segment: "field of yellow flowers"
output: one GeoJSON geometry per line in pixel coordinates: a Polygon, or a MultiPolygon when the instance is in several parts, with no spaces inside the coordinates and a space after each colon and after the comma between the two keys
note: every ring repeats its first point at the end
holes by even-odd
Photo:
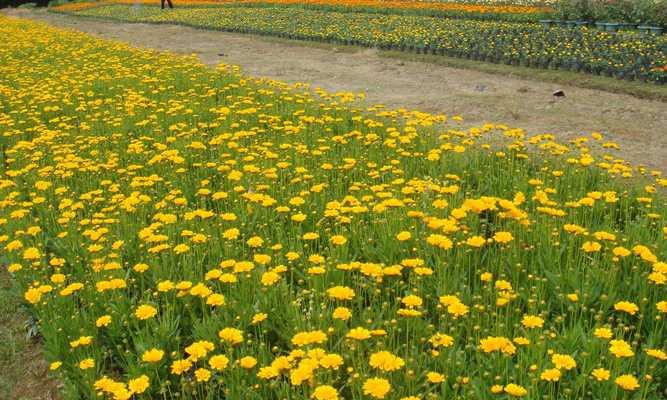
{"type": "Polygon", "coordinates": [[[665,342],[667,303],[667,204],[661,191],[667,179],[604,154],[619,147],[595,131],[563,145],[547,134],[533,136],[500,124],[462,129],[458,118],[364,105],[362,94],[329,92],[244,76],[236,68],[224,65],[213,71],[193,58],[153,52],[27,21],[0,17],[0,166],[0,260],[36,318],[52,372],[64,382],[66,399],[349,399],[658,399],[666,394],[665,342]]]}

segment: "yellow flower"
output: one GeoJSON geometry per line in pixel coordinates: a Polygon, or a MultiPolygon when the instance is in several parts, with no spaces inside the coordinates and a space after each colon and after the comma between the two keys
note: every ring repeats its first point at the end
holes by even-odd
{"type": "Polygon", "coordinates": [[[209,305],[216,307],[225,305],[225,299],[224,295],[216,293],[212,293],[214,294],[211,294],[207,297],[206,304],[209,305]]]}
{"type": "Polygon", "coordinates": [[[316,400],[338,400],[339,398],[337,390],[333,387],[328,385],[321,385],[316,387],[311,396],[313,398],[316,400]]]}
{"type": "Polygon", "coordinates": [[[336,354],[328,354],[323,356],[319,359],[319,363],[323,368],[332,369],[338,369],[343,363],[343,358],[336,354]]]}
{"type": "Polygon", "coordinates": [[[112,321],[111,316],[107,315],[106,315],[99,317],[96,321],[96,326],[99,327],[104,327],[108,326],[111,322],[112,321]]]}
{"type": "Polygon", "coordinates": [[[619,358],[630,357],[635,356],[631,346],[623,340],[610,340],[610,351],[615,357],[619,358]]]}
{"type": "Polygon", "coordinates": [[[494,394],[498,394],[503,392],[504,391],[504,387],[501,385],[493,385],[490,389],[490,391],[494,394]]]}
{"type": "Polygon", "coordinates": [[[524,315],[521,322],[523,326],[530,329],[531,328],[539,328],[543,327],[544,323],[544,320],[538,316],[530,315],[524,315]]]}
{"type": "Polygon", "coordinates": [[[411,239],[412,236],[410,232],[406,231],[401,231],[403,232],[399,232],[396,236],[396,239],[399,241],[406,241],[410,239],[411,239]]]}
{"type": "Polygon", "coordinates": [[[636,313],[639,309],[637,305],[631,302],[625,301],[620,301],[615,304],[614,307],[615,310],[625,312],[631,315],[635,315],[636,313]]]}
{"type": "Polygon", "coordinates": [[[161,361],[164,355],[164,351],[154,348],[151,349],[146,351],[142,354],[142,361],[146,362],[153,363],[161,361]]]}
{"type": "Polygon", "coordinates": [[[314,232],[306,232],[302,237],[303,240],[315,240],[319,238],[320,237],[319,234],[318,234],[314,232]]]}
{"type": "Polygon", "coordinates": [[[413,295],[409,295],[407,296],[406,296],[401,299],[401,303],[408,307],[413,308],[421,307],[423,303],[423,301],[419,296],[413,295]]]}
{"type": "Polygon", "coordinates": [[[600,250],[601,249],[601,245],[597,242],[589,241],[585,241],[587,242],[584,242],[581,248],[584,252],[589,253],[596,252],[600,250]]]}
{"type": "Polygon", "coordinates": [[[527,395],[528,393],[526,389],[522,386],[515,384],[511,383],[503,387],[504,392],[512,396],[517,397],[522,397],[527,395]]]}
{"type": "Polygon", "coordinates": [[[260,323],[267,319],[268,315],[265,313],[256,313],[253,317],[251,321],[251,324],[255,325],[260,323]]]}
{"type": "Polygon", "coordinates": [[[362,327],[358,327],[350,330],[346,335],[347,338],[358,340],[365,340],[370,338],[371,336],[371,331],[368,330],[362,327]]]}
{"type": "Polygon", "coordinates": [[[186,359],[182,360],[176,360],[172,362],[171,366],[171,370],[172,374],[179,375],[181,375],[189,370],[192,366],[192,362],[186,359]]]}
{"type": "Polygon", "coordinates": [[[602,368],[597,368],[592,371],[591,374],[597,381],[605,381],[609,380],[610,376],[610,371],[606,369],[602,368]]]}
{"type": "Polygon", "coordinates": [[[508,355],[512,355],[516,353],[516,348],[508,338],[502,337],[488,337],[481,340],[480,343],[480,348],[486,353],[497,351],[501,352],[508,355]]]}
{"type": "Polygon", "coordinates": [[[197,382],[207,382],[210,378],[212,374],[211,373],[208,369],[202,368],[198,368],[194,373],[197,382]]]}
{"type": "Polygon", "coordinates": [[[370,378],[364,381],[363,388],[363,393],[372,397],[376,399],[384,399],[391,389],[391,386],[388,380],[381,378],[370,378]]]}
{"type": "Polygon", "coordinates": [[[128,381],[128,386],[129,390],[133,393],[143,393],[147,389],[148,389],[150,385],[150,381],[149,377],[145,375],[142,375],[139,377],[128,381]]]}
{"type": "Polygon", "coordinates": [[[344,236],[340,235],[335,235],[330,238],[331,243],[337,246],[340,246],[345,244],[346,242],[347,244],[347,240],[344,236]]]}
{"type": "Polygon", "coordinates": [[[330,298],[338,300],[350,300],[354,298],[355,294],[354,290],[346,286],[337,286],[327,289],[326,293],[330,298]]]}
{"type": "Polygon", "coordinates": [[[596,328],[594,332],[594,335],[598,338],[605,339],[609,339],[613,337],[613,332],[608,328],[602,327],[604,328],[596,328]]]}
{"type": "Polygon", "coordinates": [[[450,336],[445,334],[440,333],[436,333],[436,334],[430,337],[429,339],[429,343],[435,348],[444,347],[448,347],[452,346],[454,342],[453,337],[450,336]]]}
{"type": "Polygon", "coordinates": [[[387,372],[395,371],[403,367],[406,363],[400,358],[387,351],[381,351],[372,354],[369,359],[369,363],[371,367],[387,372]]]}
{"type": "Polygon", "coordinates": [[[233,345],[239,344],[243,342],[243,333],[241,330],[234,328],[229,327],[221,329],[218,333],[219,338],[223,341],[233,345]]]}
{"type": "Polygon", "coordinates": [[[226,356],[222,355],[215,355],[210,358],[208,362],[211,367],[212,368],[219,371],[223,370],[227,367],[229,363],[229,359],[226,356]]]}
{"type": "Polygon", "coordinates": [[[576,362],[573,357],[563,354],[553,354],[551,360],[555,366],[559,369],[571,370],[577,366],[576,362]]]}
{"type": "Polygon", "coordinates": [[[466,244],[472,247],[477,247],[475,248],[482,247],[486,242],[486,241],[483,237],[479,236],[472,236],[466,240],[466,244]]]}
{"type": "Polygon", "coordinates": [[[631,254],[630,250],[627,249],[623,247],[619,246],[620,247],[615,247],[612,251],[613,254],[618,257],[625,257],[630,255],[631,254]]]}
{"type": "Polygon", "coordinates": [[[188,360],[195,362],[202,358],[206,357],[209,351],[214,350],[214,346],[211,342],[203,340],[204,341],[198,341],[193,343],[185,348],[185,352],[189,355],[188,360]]]}
{"type": "Polygon", "coordinates": [[[548,369],[543,371],[540,376],[540,379],[546,381],[555,382],[559,380],[561,376],[561,373],[559,369],[555,368],[551,369],[548,369]]]}
{"type": "Polygon", "coordinates": [[[638,380],[633,375],[625,374],[627,375],[622,375],[616,378],[614,382],[623,389],[627,391],[633,391],[640,387],[638,380]]]}
{"type": "Polygon", "coordinates": [[[146,320],[151,318],[157,315],[157,309],[149,305],[140,305],[135,311],[135,315],[138,319],[142,320],[146,320]]]}
{"type": "Polygon", "coordinates": [[[79,362],[79,365],[78,365],[81,370],[84,370],[92,368],[95,366],[95,362],[92,358],[88,358],[79,362]]]}
{"type": "Polygon", "coordinates": [[[647,355],[648,355],[662,361],[666,361],[667,359],[667,352],[666,354],[663,350],[657,349],[646,349],[645,351],[647,355]]]}
{"type": "Polygon", "coordinates": [[[222,235],[223,238],[227,240],[234,240],[238,238],[240,234],[239,230],[235,228],[232,228],[225,230],[222,235]]]}
{"type": "Polygon", "coordinates": [[[176,254],[181,254],[186,252],[189,251],[190,247],[188,245],[184,244],[180,244],[176,246],[173,249],[176,254]]]}
{"type": "Polygon", "coordinates": [[[337,307],[333,312],[332,317],[333,319],[337,319],[345,321],[351,318],[352,317],[352,313],[348,308],[344,307],[337,307]]]}
{"type": "Polygon", "coordinates": [[[435,372],[428,372],[426,376],[428,382],[430,383],[437,384],[441,383],[445,381],[445,376],[442,374],[435,372]]]}
{"type": "Polygon", "coordinates": [[[272,271],[269,271],[262,274],[260,281],[261,282],[263,286],[271,286],[278,282],[281,278],[282,277],[278,274],[272,271]]]}
{"type": "Polygon", "coordinates": [[[318,330],[312,331],[300,332],[294,335],[291,340],[292,344],[293,344],[299,347],[305,346],[311,344],[317,343],[318,344],[326,342],[327,338],[326,334],[323,332],[318,330]]]}
{"type": "Polygon", "coordinates": [[[501,232],[496,232],[493,237],[494,241],[504,244],[511,242],[514,238],[512,234],[510,232],[506,232],[500,231],[501,232]]]}
{"type": "Polygon", "coordinates": [[[254,367],[257,363],[257,360],[253,357],[249,356],[245,356],[238,361],[240,366],[245,369],[250,369],[254,367]]]}
{"type": "Polygon", "coordinates": [[[32,304],[35,304],[39,302],[42,296],[42,292],[37,288],[29,288],[24,294],[24,296],[25,300],[32,304]]]}
{"type": "Polygon", "coordinates": [[[264,241],[261,237],[257,236],[254,236],[247,240],[246,244],[250,247],[255,248],[260,247],[263,245],[264,241]]]}
{"type": "Polygon", "coordinates": [[[33,261],[38,259],[42,256],[41,255],[38,249],[34,247],[31,247],[26,249],[23,253],[23,259],[26,260],[33,261]]]}

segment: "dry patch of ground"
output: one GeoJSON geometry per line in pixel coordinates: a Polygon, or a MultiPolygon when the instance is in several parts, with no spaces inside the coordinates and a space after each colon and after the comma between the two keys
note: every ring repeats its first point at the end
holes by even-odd
{"type": "Polygon", "coordinates": [[[46,400],[59,399],[59,388],[57,382],[48,375],[48,366],[42,354],[41,345],[36,338],[30,338],[27,333],[29,317],[20,307],[21,300],[19,295],[12,290],[12,282],[4,266],[0,266],[0,399],[15,400],[46,400]]]}
{"type": "Polygon", "coordinates": [[[8,15],[39,20],[58,26],[72,28],[101,37],[121,40],[136,46],[188,54],[197,54],[206,64],[215,65],[222,62],[241,66],[246,73],[290,82],[307,82],[330,91],[366,92],[368,101],[396,108],[401,107],[429,112],[463,116],[468,124],[501,123],[524,129],[531,134],[552,133],[562,138],[569,138],[594,131],[602,132],[622,145],[623,151],[618,155],[635,163],[667,171],[667,102],[642,99],[627,95],[487,73],[473,70],[451,68],[437,64],[385,57],[376,50],[347,48],[273,39],[265,37],[196,29],[174,25],[130,24],[49,13],[44,10],[6,10],[8,15]],[[554,98],[551,93],[558,89],[565,90],[566,98],[554,98]]]}

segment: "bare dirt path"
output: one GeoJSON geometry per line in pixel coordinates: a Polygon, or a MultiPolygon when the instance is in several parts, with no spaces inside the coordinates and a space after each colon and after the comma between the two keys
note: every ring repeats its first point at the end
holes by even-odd
{"type": "Polygon", "coordinates": [[[667,172],[667,103],[636,98],[632,96],[566,86],[468,70],[456,69],[428,63],[407,61],[383,57],[372,49],[344,50],[329,46],[315,46],[257,36],[202,30],[173,25],[133,24],[89,19],[50,13],[43,10],[21,10],[4,10],[7,15],[44,21],[53,25],[71,28],[105,38],[117,39],[141,47],[198,55],[206,64],[215,65],[221,62],[238,65],[248,74],[292,82],[307,82],[330,91],[366,92],[369,103],[381,103],[393,108],[403,107],[429,112],[463,116],[468,124],[481,124],[485,122],[500,123],[525,129],[530,133],[552,133],[562,138],[568,138],[598,130],[620,143],[624,150],[618,155],[631,161],[667,172]],[[568,97],[556,99],[551,95],[555,89],[563,89],[568,97]]]}

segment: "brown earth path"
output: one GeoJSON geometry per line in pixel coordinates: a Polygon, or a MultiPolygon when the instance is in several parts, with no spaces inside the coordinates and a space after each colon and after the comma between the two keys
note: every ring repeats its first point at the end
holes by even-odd
{"type": "Polygon", "coordinates": [[[7,15],[43,21],[56,26],[71,28],[105,38],[117,39],[141,47],[198,55],[205,64],[214,65],[222,62],[241,66],[245,73],[290,82],[307,82],[330,91],[366,92],[368,103],[384,104],[392,108],[401,107],[429,112],[463,116],[467,124],[500,123],[525,129],[528,133],[552,133],[562,138],[568,138],[598,130],[622,145],[623,149],[619,156],[639,164],[667,172],[667,103],[653,100],[640,99],[633,96],[468,70],[452,68],[434,64],[384,57],[375,50],[342,48],[326,45],[320,46],[257,36],[196,29],[175,25],[133,24],[55,14],[42,10],[14,9],[3,11],[7,15]],[[563,89],[568,96],[556,99],[551,95],[555,89],[563,89]]]}

